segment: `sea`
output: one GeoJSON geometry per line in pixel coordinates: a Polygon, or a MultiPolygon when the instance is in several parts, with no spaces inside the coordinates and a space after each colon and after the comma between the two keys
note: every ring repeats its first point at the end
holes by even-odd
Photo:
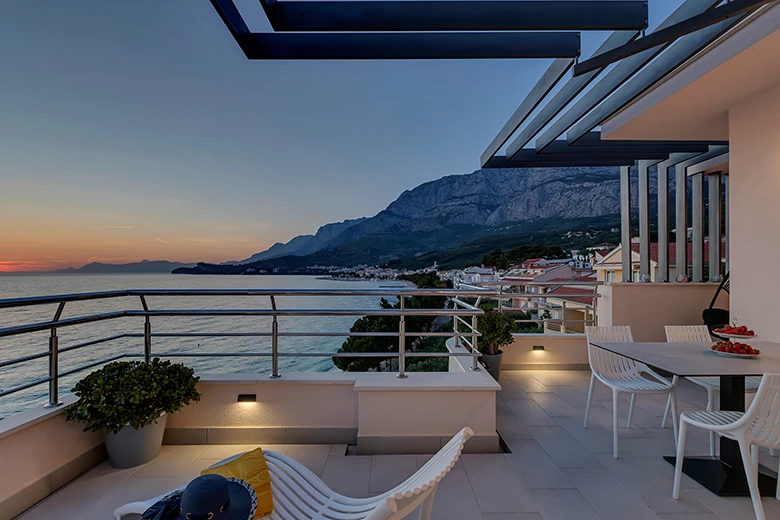
{"type": "MultiPolygon", "coordinates": [[[[325,279],[312,276],[261,275],[251,276],[146,274],[67,275],[0,275],[0,299],[132,289],[365,289],[404,287],[404,282],[325,279]]],[[[153,317],[151,323],[153,333],[210,333],[271,332],[272,318],[257,316],[221,316],[217,317],[153,317]]],[[[264,337],[154,337],[152,347],[153,356],[169,353],[208,353],[271,352],[271,339],[264,337]]],[[[215,296],[181,297],[160,296],[146,298],[150,310],[175,309],[271,309],[270,298],[258,296],[215,296]]],[[[127,317],[58,329],[60,351],[72,345],[121,334],[144,332],[144,318],[127,317]]],[[[143,337],[120,339],[60,353],[60,373],[124,353],[143,354],[143,337]]],[[[270,373],[271,358],[247,357],[172,357],[173,361],[185,363],[200,373],[270,373]]],[[[278,309],[379,309],[379,297],[360,296],[314,297],[284,296],[276,299],[278,309]]],[[[278,332],[346,332],[360,316],[279,317],[278,332]]],[[[48,351],[49,331],[0,338],[0,366],[5,361],[48,351]]],[[[0,392],[46,377],[48,373],[48,359],[44,357],[0,368],[0,392]]],[[[140,299],[136,296],[66,303],[61,319],[127,309],[142,310],[140,299]]],[[[335,352],[346,339],[341,337],[281,337],[279,341],[279,353],[335,352]]],[[[20,308],[0,309],[0,328],[49,321],[53,318],[57,309],[56,304],[20,308]]],[[[47,400],[48,384],[42,384],[20,392],[0,397],[0,419],[47,400]]],[[[282,357],[279,361],[279,372],[318,371],[336,370],[330,357],[282,357]]],[[[59,392],[65,395],[88,370],[61,378],[59,392]]]]}

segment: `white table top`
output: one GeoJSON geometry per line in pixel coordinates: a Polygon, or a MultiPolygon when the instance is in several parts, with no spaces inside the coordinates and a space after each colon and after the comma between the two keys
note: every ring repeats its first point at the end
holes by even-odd
{"type": "Polygon", "coordinates": [[[629,343],[612,343],[598,342],[593,345],[679,376],[759,376],[765,373],[780,373],[780,344],[767,342],[750,341],[751,346],[760,350],[762,354],[757,358],[736,358],[720,356],[709,350],[715,342],[699,343],[639,342],[629,343]]]}

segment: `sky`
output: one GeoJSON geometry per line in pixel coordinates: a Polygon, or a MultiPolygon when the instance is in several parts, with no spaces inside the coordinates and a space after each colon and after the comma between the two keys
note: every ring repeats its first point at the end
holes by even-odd
{"type": "MultiPolygon", "coordinates": [[[[548,66],[549,60],[252,62],[244,57],[208,0],[134,0],[130,2],[90,0],[25,0],[0,6],[0,271],[37,271],[84,265],[89,262],[123,263],[147,259],[219,262],[242,259],[296,235],[312,233],[324,223],[377,214],[405,190],[446,175],[476,171],[482,152],[548,66]]],[[[236,0],[254,31],[269,30],[256,0],[236,0]]],[[[679,4],[679,0],[650,0],[650,26],[656,25],[679,4]]],[[[583,34],[583,56],[588,56],[603,40],[605,33],[583,34]]]]}

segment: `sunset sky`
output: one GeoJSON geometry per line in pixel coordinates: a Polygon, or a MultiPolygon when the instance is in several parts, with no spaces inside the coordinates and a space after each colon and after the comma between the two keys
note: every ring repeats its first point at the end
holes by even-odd
{"type": "MultiPolygon", "coordinates": [[[[478,168],[478,157],[547,66],[548,60],[365,62],[250,62],[243,56],[208,0],[136,0],[129,2],[74,0],[29,0],[3,3],[0,30],[0,271],[49,270],[93,262],[123,263],[147,259],[217,262],[242,259],[297,234],[312,233],[323,223],[376,214],[403,191],[448,174],[470,172],[478,168]]],[[[236,1],[258,31],[265,26],[257,0],[236,1]]],[[[651,1],[651,27],[678,5],[678,0],[651,1]]],[[[583,53],[592,53],[605,34],[586,34],[583,53]]]]}

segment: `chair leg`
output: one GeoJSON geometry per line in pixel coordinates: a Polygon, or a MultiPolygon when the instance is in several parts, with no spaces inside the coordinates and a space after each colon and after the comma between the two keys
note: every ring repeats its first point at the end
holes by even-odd
{"type": "Polygon", "coordinates": [[[615,459],[619,458],[618,438],[619,430],[619,392],[613,388],[613,455],[615,459]]]}
{"type": "Polygon", "coordinates": [[[431,492],[428,496],[423,502],[420,507],[419,520],[430,520],[434,501],[436,492],[438,486],[436,486],[431,492]]]}
{"type": "MultiPolygon", "coordinates": [[[[778,480],[778,484],[776,490],[776,499],[780,501],[780,477],[778,480]]],[[[778,463],[778,475],[780,475],[780,460],[778,463]]],[[[772,450],[773,452],[775,451],[773,450],[772,450]]]]}
{"type": "MultiPolygon", "coordinates": [[[[670,412],[671,406],[671,396],[669,396],[666,404],[664,414],[661,425],[662,428],[666,428],[668,423],[668,417],[670,412]]],[[[675,375],[672,380],[673,386],[676,386],[679,379],[679,377],[675,375]]]]}
{"type": "Polygon", "coordinates": [[[588,395],[584,419],[584,428],[587,429],[588,427],[588,423],[591,404],[593,396],[594,389],[595,383],[595,374],[592,373],[591,375],[588,395]]]}
{"type": "Polygon", "coordinates": [[[687,430],[688,423],[683,420],[680,425],[679,438],[677,442],[677,450],[675,468],[673,491],[672,495],[674,499],[679,499],[681,485],[683,464],[687,430]]]}
{"type": "Polygon", "coordinates": [[[632,421],[633,413],[635,405],[636,398],[636,394],[631,394],[631,396],[627,421],[627,428],[631,429],[632,425],[632,421]]]}
{"type": "Polygon", "coordinates": [[[744,439],[739,439],[739,445],[750,493],[753,504],[755,514],[757,520],[766,520],[757,483],[757,476],[755,472],[751,455],[751,445],[744,439]]]}
{"type": "MultiPolygon", "coordinates": [[[[715,410],[716,402],[718,395],[717,390],[708,387],[707,389],[708,399],[706,411],[711,411],[715,410]]],[[[711,457],[716,457],[717,436],[714,431],[709,431],[709,453],[711,457]]]]}
{"type": "Polygon", "coordinates": [[[672,419],[674,436],[677,442],[679,430],[679,418],[677,402],[676,395],[676,391],[672,390],[670,394],[672,419]]]}

